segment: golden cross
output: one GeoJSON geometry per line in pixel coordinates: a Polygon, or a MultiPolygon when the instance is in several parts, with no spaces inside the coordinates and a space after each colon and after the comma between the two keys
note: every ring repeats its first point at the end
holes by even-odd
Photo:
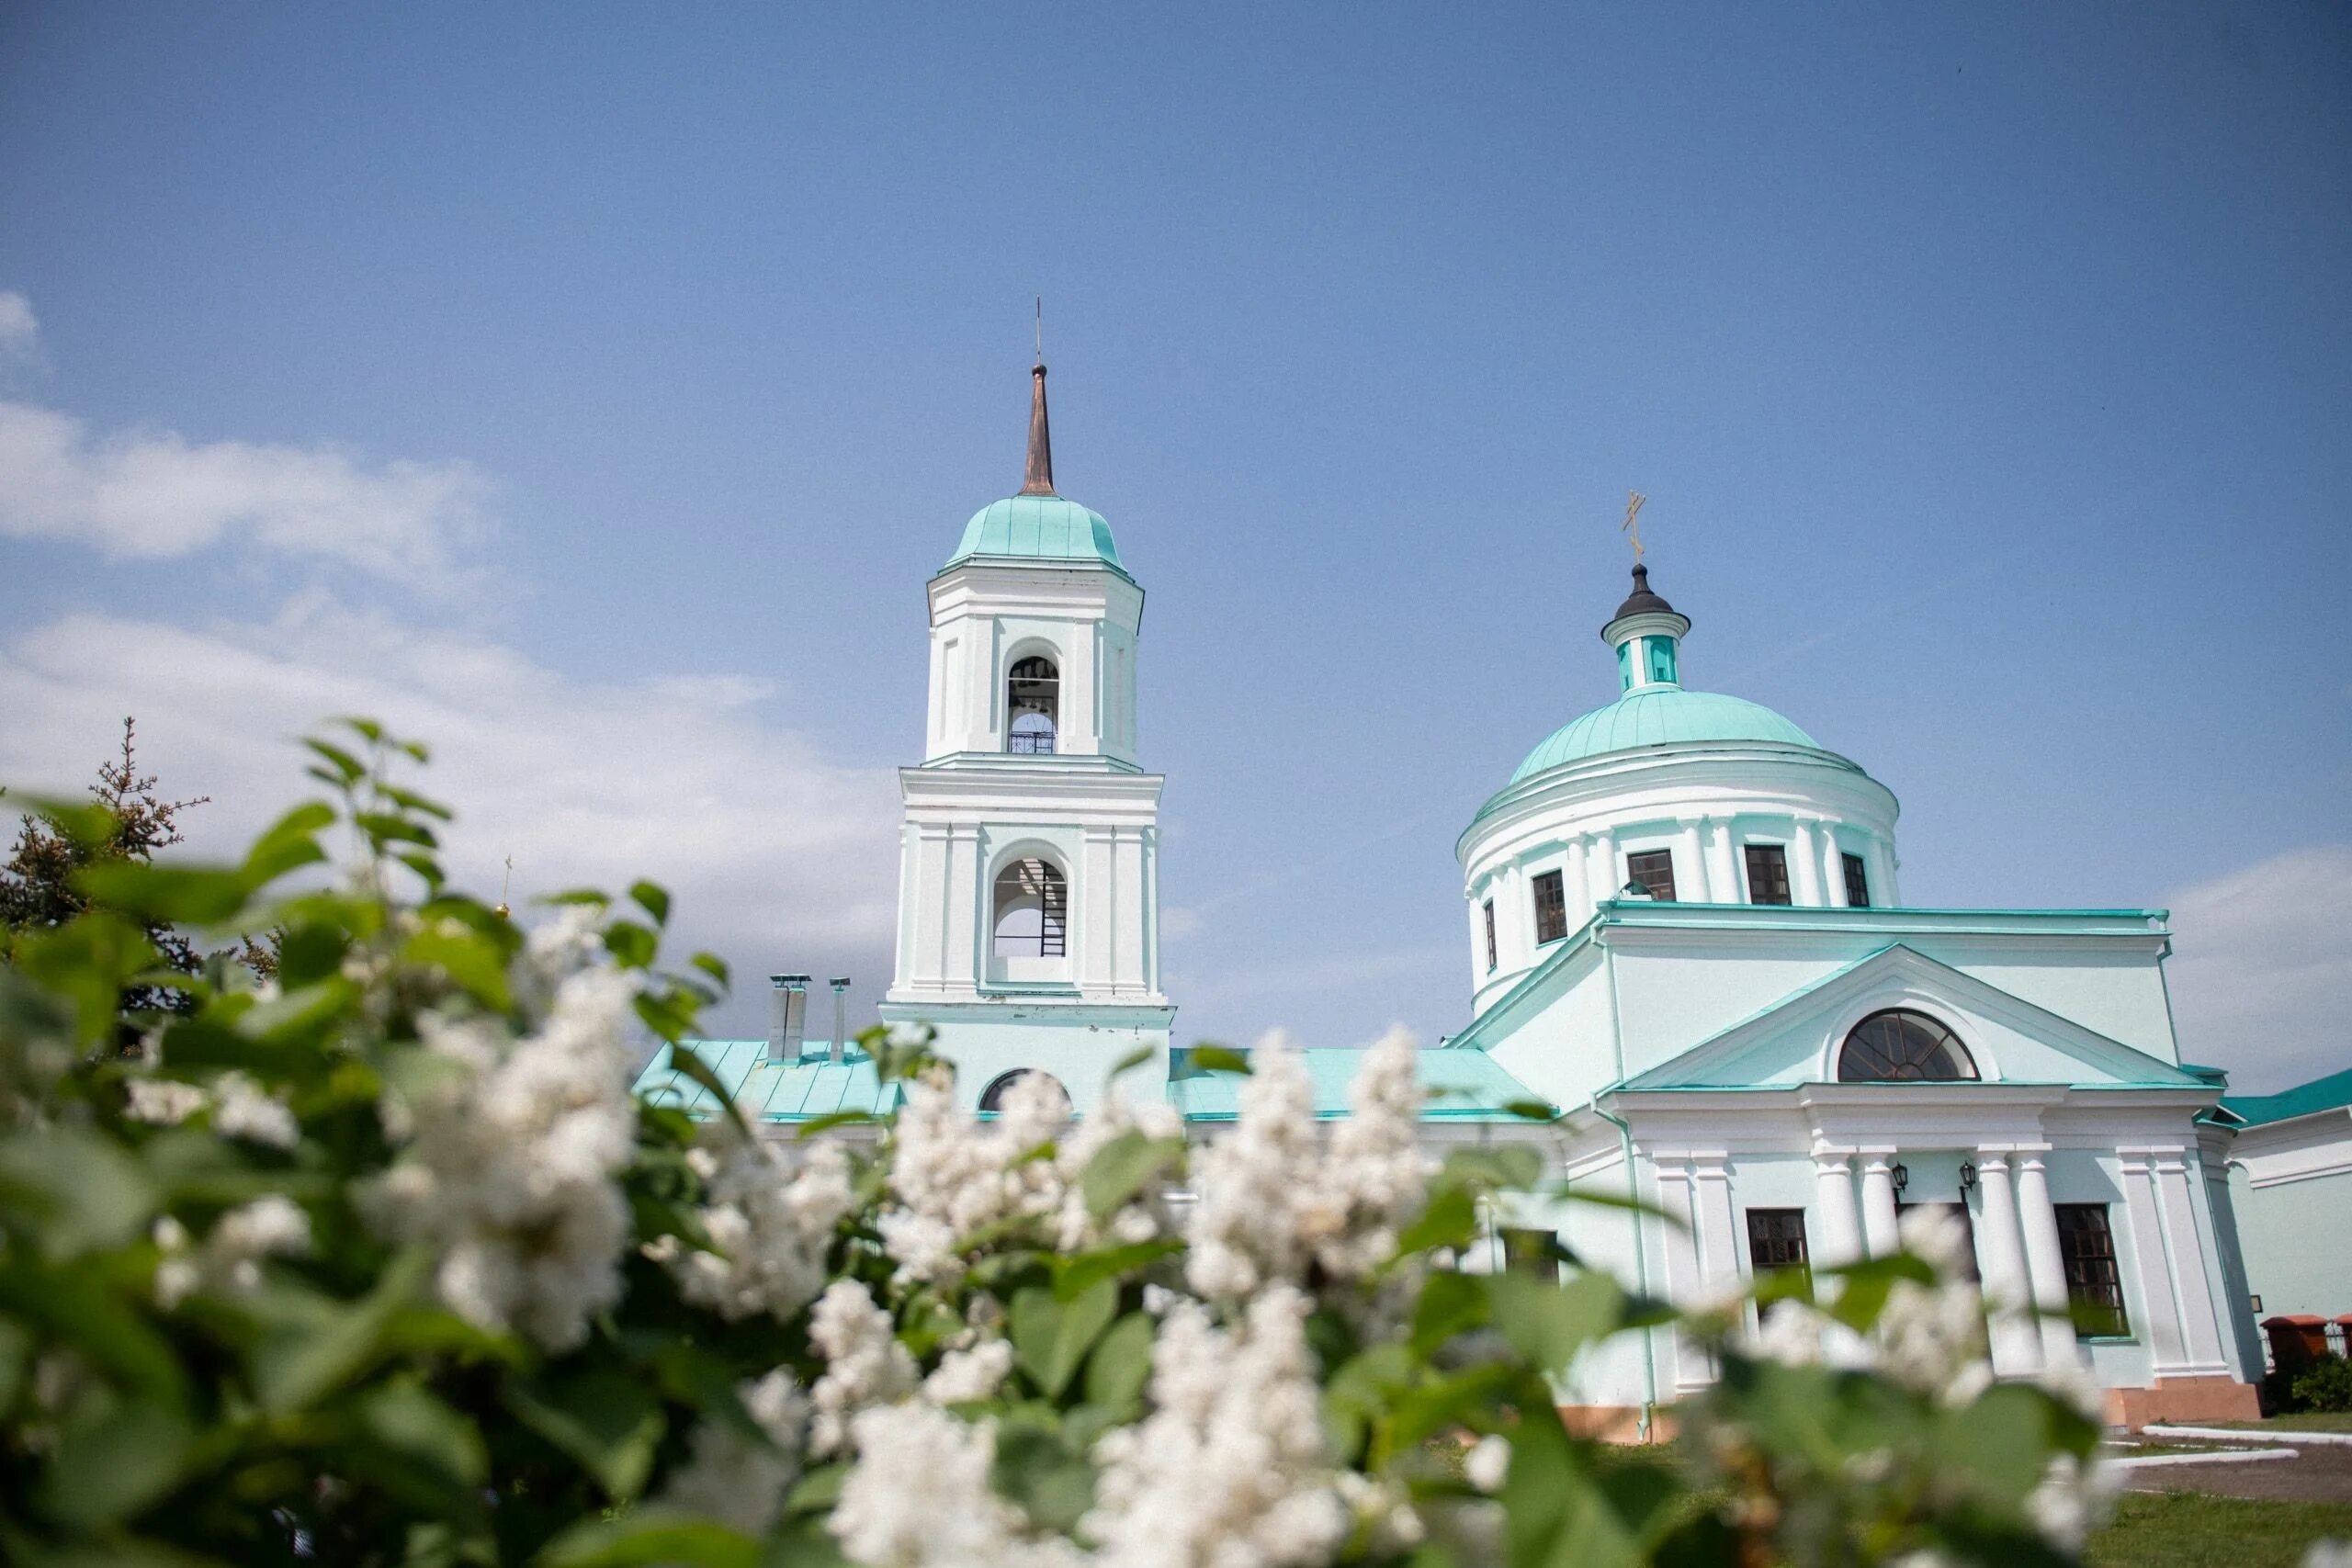
{"type": "Polygon", "coordinates": [[[1631,539],[1637,564],[1642,560],[1645,551],[1637,527],[1637,515],[1647,497],[1638,492],[1629,491],[1629,499],[1622,528],[1631,539]]]}

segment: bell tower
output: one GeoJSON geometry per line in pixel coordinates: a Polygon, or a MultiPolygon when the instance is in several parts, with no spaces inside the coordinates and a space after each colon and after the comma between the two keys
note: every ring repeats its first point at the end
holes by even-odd
{"type": "Polygon", "coordinates": [[[1121,562],[1106,520],[1055,491],[1043,362],[1034,367],[1027,461],[1022,491],[974,514],[955,553],[928,584],[931,674],[923,761],[900,771],[903,816],[896,976],[880,1010],[886,1023],[931,1025],[940,1052],[957,1063],[959,1096],[973,1104],[1021,1070],[1052,1073],[1083,1111],[1111,1066],[1140,1045],[1164,1059],[1173,1014],[1159,981],[1157,807],[1163,780],[1138,764],[1134,681],[1144,592],[1121,562]]]}

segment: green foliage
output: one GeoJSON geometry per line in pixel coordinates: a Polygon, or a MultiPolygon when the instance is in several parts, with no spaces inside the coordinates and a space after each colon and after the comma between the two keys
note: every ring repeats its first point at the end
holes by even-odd
{"type": "MultiPolygon", "coordinates": [[[[571,1340],[485,1327],[451,1308],[447,1258],[371,1217],[405,1137],[388,1107],[425,1102],[453,1066],[425,1037],[469,1026],[525,1032],[537,1004],[524,932],[500,911],[449,886],[436,857],[450,811],[392,776],[425,752],[362,719],[310,741],[311,774],[328,793],[280,817],[235,863],[198,866],[124,854],[76,863],[77,907],[20,929],[0,978],[0,1556],[8,1561],[385,1564],[757,1564],[838,1560],[826,1523],[848,1475],[835,1461],[779,1487],[763,1536],[684,1511],[672,1486],[712,1443],[771,1451],[741,1391],[778,1368],[806,1387],[824,1370],[804,1311],[723,1314],[691,1298],[647,1249],[707,1237],[712,1161],[696,1140],[749,1136],[641,1106],[619,1183],[627,1214],[619,1297],[571,1340]],[[206,938],[273,931],[276,983],[177,970],[165,1004],[164,927],[206,938]],[[207,1275],[224,1220],[268,1213],[299,1223],[307,1245],[236,1259],[234,1278],[207,1275]],[[237,1094],[286,1119],[283,1136],[223,1125],[237,1094]],[[333,839],[359,847],[331,882],[315,876],[333,839]],[[153,1042],[147,1061],[107,1049],[124,1035],[153,1042]]],[[[1728,1328],[1738,1309],[1687,1322],[1555,1249],[1532,1271],[1460,1272],[1509,1206],[1547,1198],[1543,1151],[1506,1142],[1453,1152],[1382,1264],[1359,1284],[1319,1284],[1307,1326],[1330,1458],[1431,1519],[1482,1519],[1513,1565],[1891,1561],[1911,1551],[2018,1566],[2054,1560],[2023,1507],[2053,1455],[2089,1453],[2096,1429],[2039,1389],[1999,1385],[1957,1402],[1860,1371],[1758,1359],[1728,1328]],[[1659,1324],[1716,1356],[1721,1382],[1671,1414],[1687,1434],[1679,1456],[1615,1453],[1569,1432],[1556,1402],[1596,1349],[1659,1324]],[[1508,1476],[1475,1484],[1464,1447],[1492,1438],[1510,1443],[1508,1476]]],[[[1064,1253],[1055,1214],[1025,1214],[959,1241],[955,1270],[910,1282],[880,1246],[888,1143],[861,1116],[825,1128],[844,1139],[856,1205],[824,1244],[823,1273],[867,1288],[918,1374],[981,1338],[1002,1337],[1013,1370],[995,1392],[955,1408],[993,1430],[989,1484],[1030,1531],[1072,1533],[1097,1500],[1099,1439],[1151,1414],[1161,1291],[1182,1280],[1183,1241],[1108,1225],[1193,1179],[1184,1141],[1132,1130],[1106,1138],[1073,1177],[1073,1194],[1103,1240],[1064,1253]]],[[[663,966],[672,896],[641,881],[620,902],[588,890],[555,901],[594,921],[608,961],[634,977],[638,1018],[723,1103],[726,1089],[681,1040],[727,981],[717,959],[663,966]]],[[[1863,1334],[1926,1267],[1904,1258],[1832,1272],[1836,1320],[1863,1334]]],[[[1341,1561],[1468,1568],[1477,1530],[1400,1541],[1359,1520],[1341,1561]]],[[[924,1041],[862,1036],[887,1082],[940,1070],[924,1041]]],[[[98,816],[60,808],[46,819],[62,844],[107,830],[98,816]]],[[[1196,1068],[1247,1073],[1239,1053],[1199,1048],[1196,1068]]]]}
{"type": "Polygon", "coordinates": [[[2316,1360],[2308,1369],[2295,1375],[2290,1384],[2294,1409],[2323,1413],[2352,1412],[2352,1359],[2338,1356],[2326,1356],[2316,1360]]]}

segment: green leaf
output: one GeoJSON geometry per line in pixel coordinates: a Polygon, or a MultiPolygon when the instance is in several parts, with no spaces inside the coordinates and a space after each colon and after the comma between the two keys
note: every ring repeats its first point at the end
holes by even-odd
{"type": "Polygon", "coordinates": [[[257,888],[302,865],[324,861],[326,852],[316,843],[315,835],[334,824],[335,814],[326,804],[313,801],[296,807],[266,829],[247,851],[243,871],[249,888],[257,888]]]}
{"type": "Polygon", "coordinates": [[[1396,1252],[1398,1258],[1408,1258],[1441,1247],[1459,1251],[1468,1247],[1476,1235],[1479,1221],[1475,1191],[1456,1183],[1435,1188],[1422,1211],[1399,1235],[1396,1252]]]}
{"type": "Polygon", "coordinates": [[[1458,1147],[1448,1154],[1442,1168],[1441,1180],[1480,1187],[1516,1190],[1532,1189],[1542,1179],[1544,1161],[1544,1150],[1531,1143],[1515,1143],[1489,1145],[1458,1147]]]}
{"type": "Polygon", "coordinates": [[[432,1470],[455,1487],[471,1488],[481,1485],[488,1471],[487,1454],[479,1427],[414,1380],[401,1380],[371,1391],[356,1406],[360,1426],[380,1444],[432,1470]]]}
{"type": "Polygon", "coordinates": [[[1117,1305],[1117,1285],[1107,1279],[1087,1289],[1067,1303],[1057,1302],[1051,1289],[1030,1286],[1013,1295],[1008,1325],[1017,1362],[1048,1398],[1058,1399],[1093,1343],[1110,1324],[1117,1305]]]}
{"type": "Polygon", "coordinates": [[[1061,1433],[1042,1423],[1009,1419],[1000,1423],[990,1480],[996,1491],[1017,1504],[1036,1524],[1054,1531],[1070,1531],[1093,1504],[1093,1473],[1083,1454],[1073,1450],[1061,1433]]]}
{"type": "Polygon", "coordinates": [[[1146,1184],[1182,1158],[1185,1147],[1182,1137],[1155,1139],[1137,1130],[1131,1129],[1119,1134],[1094,1153],[1080,1178],[1080,1187],[1089,1213],[1099,1219],[1112,1213],[1131,1200],[1146,1184]]]}
{"type": "Polygon", "coordinates": [[[56,1260],[123,1247],[141,1235],[159,1200],[154,1185],[139,1161],[112,1142],[75,1129],[62,1127],[17,1134],[0,1141],[0,1213],[10,1230],[31,1236],[44,1257],[56,1260]]]}
{"type": "Polygon", "coordinates": [[[1426,1360],[1456,1337],[1487,1325],[1490,1311],[1487,1290],[1479,1277],[1443,1271],[1432,1273],[1425,1283],[1412,1318],[1409,1343],[1415,1356],[1426,1360]]]}
{"type": "Polygon", "coordinates": [[[1157,1053],[1156,1047],[1143,1044],[1124,1055],[1106,1072],[1104,1081],[1106,1086],[1126,1072],[1151,1060],[1157,1053]]]}
{"type": "Polygon", "coordinates": [[[245,875],[236,869],[177,864],[158,865],[131,861],[109,861],[84,867],[73,875],[74,884],[95,902],[160,922],[209,926],[227,920],[244,909],[249,889],[245,875]]]}
{"type": "Polygon", "coordinates": [[[589,1520],[574,1525],[552,1540],[534,1562],[541,1568],[646,1568],[650,1565],[678,1564],[695,1568],[759,1568],[761,1554],[758,1544],[727,1527],[674,1511],[648,1508],[616,1520],[589,1520]]]}
{"type": "Polygon", "coordinates": [[[1097,1344],[1088,1362],[1084,1384],[1087,1403],[1125,1415],[1139,1398],[1149,1378],[1155,1325],[1148,1314],[1138,1311],[1121,1316],[1097,1344]]]}
{"type": "Polygon", "coordinates": [[[1532,1100],[1517,1100],[1507,1102],[1501,1109],[1508,1114],[1528,1120],[1547,1122],[1556,1120],[1560,1114],[1558,1108],[1544,1101],[1532,1100]]]}
{"type": "Polygon", "coordinates": [[[1252,1071],[1247,1055],[1229,1046],[1209,1043],[1204,1043],[1189,1047],[1185,1054],[1191,1066],[1204,1072],[1222,1072],[1249,1076],[1252,1071]]]}
{"type": "Polygon", "coordinates": [[[50,1269],[0,1257],[0,1311],[44,1329],[50,1337],[69,1345],[144,1402],[176,1410],[186,1406],[187,1390],[182,1366],[172,1346],[138,1313],[129,1309],[94,1269],[74,1263],[50,1269]]]}
{"type": "Polygon", "coordinates": [[[2015,1506],[2041,1483],[2052,1451],[2047,1396],[2029,1385],[1995,1383],[1968,1405],[1944,1413],[1933,1444],[1943,1463],[1966,1473],[1981,1491],[2004,1506],[2015,1506]]]}
{"type": "Polygon", "coordinates": [[[658,952],[659,940],[656,931],[640,923],[624,919],[611,921],[604,931],[603,936],[606,948],[615,960],[625,967],[644,968],[652,963],[658,952]]]}
{"type": "Polygon", "coordinates": [[[279,1043],[307,1039],[338,1021],[357,999],[359,992],[352,981],[337,974],[254,1005],[236,1020],[236,1032],[251,1040],[279,1043]]]}
{"type": "Polygon", "coordinates": [[[1606,1274],[1585,1273],[1559,1285],[1521,1274],[1507,1272],[1487,1277],[1493,1319],[1511,1345],[1532,1366],[1547,1372],[1562,1371],[1583,1348],[1618,1328],[1626,1299],[1623,1289],[1606,1274]]]}
{"type": "Polygon", "coordinates": [[[1897,1254],[1816,1270],[1820,1277],[1834,1277],[1845,1281],[1828,1310],[1834,1319],[1865,1332],[1876,1323],[1895,1283],[1905,1280],[1933,1287],[1937,1278],[1934,1269],[1923,1260],[1907,1255],[1897,1254]]]}
{"type": "Polygon", "coordinates": [[[518,1382],[508,1382],[503,1392],[507,1407],[533,1431],[582,1465],[614,1502],[628,1502],[636,1497],[648,1478],[666,1422],[662,1407],[648,1389],[619,1371],[599,1368],[571,1377],[551,1387],[536,1387],[518,1382]]]}
{"type": "Polygon", "coordinates": [[[366,777],[367,768],[356,757],[338,747],[315,738],[304,738],[301,744],[326,762],[333,773],[334,779],[347,786],[366,777]]]}
{"type": "Polygon", "coordinates": [[[86,1415],[78,1412],[62,1425],[49,1461],[42,1495],[43,1511],[68,1527],[88,1530],[124,1519],[164,1495],[180,1479],[195,1435],[186,1418],[167,1408],[140,1400],[110,1401],[86,1415]]]}
{"type": "Polygon", "coordinates": [[[1102,1280],[1120,1279],[1140,1271],[1162,1258],[1183,1250],[1182,1241],[1165,1237],[1106,1247],[1056,1259],[1054,1291],[1057,1300],[1068,1302],[1102,1280]]]}
{"type": "Polygon", "coordinates": [[[826,1113],[798,1124],[795,1134],[797,1139],[812,1138],[841,1126],[878,1122],[884,1119],[868,1111],[851,1109],[826,1113]]]}
{"type": "Polygon", "coordinates": [[[640,880],[632,884],[628,891],[629,897],[651,916],[657,927],[666,926],[672,904],[669,893],[658,885],[647,880],[640,880]]]}
{"type": "Polygon", "coordinates": [[[439,969],[483,1006],[503,1012],[512,1005],[507,983],[505,955],[497,943],[450,920],[436,921],[411,937],[400,950],[402,962],[439,969]]]}
{"type": "Polygon", "coordinates": [[[406,810],[427,816],[446,822],[453,819],[453,814],[449,807],[434,799],[399,786],[387,784],[380,786],[382,795],[406,810]]]}
{"type": "Polygon", "coordinates": [[[287,1292],[283,1299],[294,1303],[308,1298],[306,1310],[283,1317],[266,1332],[250,1355],[250,1369],[254,1391],[265,1409],[280,1416],[303,1409],[360,1374],[381,1352],[390,1321],[414,1297],[430,1266],[430,1258],[417,1247],[398,1254],[368,1294],[349,1306],[310,1292],[287,1292]]]}
{"type": "Polygon", "coordinates": [[[723,959],[707,952],[696,952],[688,961],[692,966],[708,975],[723,991],[731,988],[731,971],[723,959]]]}
{"type": "Polygon", "coordinates": [[[375,812],[356,812],[351,818],[352,822],[373,841],[379,845],[393,842],[412,843],[426,849],[438,849],[438,841],[432,830],[424,825],[393,814],[375,812]]]}

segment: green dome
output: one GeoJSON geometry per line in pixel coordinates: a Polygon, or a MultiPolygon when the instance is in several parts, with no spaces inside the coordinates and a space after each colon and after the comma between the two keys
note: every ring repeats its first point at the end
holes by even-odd
{"type": "Polygon", "coordinates": [[[942,570],[976,556],[1002,557],[1103,564],[1125,576],[1108,523],[1099,513],[1053,494],[1023,494],[993,502],[972,516],[957,548],[942,570]]]}
{"type": "Polygon", "coordinates": [[[1610,753],[1647,747],[1687,742],[1771,742],[1818,750],[1817,743],[1790,720],[1762,705],[1732,696],[1662,685],[1640,688],[1562,727],[1534,749],[1511,777],[1513,784],[1556,766],[1610,753]]]}

